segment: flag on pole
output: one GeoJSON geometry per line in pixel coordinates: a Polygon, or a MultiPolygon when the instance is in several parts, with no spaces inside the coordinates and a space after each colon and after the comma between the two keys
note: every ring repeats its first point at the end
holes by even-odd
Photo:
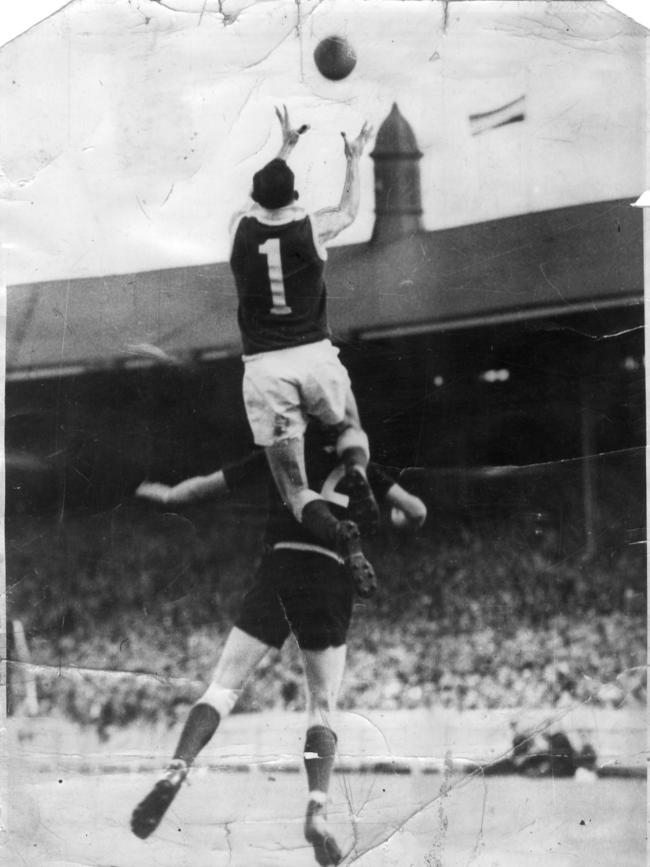
{"type": "Polygon", "coordinates": [[[472,137],[489,130],[501,127],[512,123],[521,122],[525,119],[525,94],[516,99],[498,108],[486,112],[482,112],[468,115],[472,137]]]}

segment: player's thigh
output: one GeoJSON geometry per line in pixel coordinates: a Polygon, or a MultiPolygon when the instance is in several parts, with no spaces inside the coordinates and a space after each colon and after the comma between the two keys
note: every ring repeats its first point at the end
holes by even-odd
{"type": "Polygon", "coordinates": [[[353,588],[349,578],[342,566],[335,558],[314,552],[286,550],[274,551],[274,579],[281,604],[299,646],[304,651],[323,651],[329,648],[336,648],[345,644],[351,618],[353,599],[353,588]]]}
{"type": "Polygon", "coordinates": [[[361,424],[359,412],[355,396],[351,386],[350,386],[345,397],[344,420],[343,424],[348,427],[361,428],[361,424]]]}
{"type": "Polygon", "coordinates": [[[358,413],[352,394],[350,378],[347,370],[338,358],[338,349],[330,345],[323,346],[319,345],[319,349],[315,354],[312,363],[306,367],[301,386],[304,398],[304,404],[309,415],[317,419],[325,425],[332,426],[345,422],[349,413],[350,418],[356,418],[356,426],[358,426],[358,413]]]}
{"type": "Polygon", "coordinates": [[[290,627],[275,586],[273,558],[272,554],[266,554],[262,559],[253,583],[244,596],[234,626],[239,630],[268,647],[281,648],[289,634],[290,627]]]}
{"type": "Polygon", "coordinates": [[[243,395],[247,416],[256,444],[267,447],[285,439],[301,439],[304,434],[307,422],[304,410],[300,382],[289,360],[285,359],[274,353],[264,353],[252,360],[246,362],[243,383],[243,395]]]}

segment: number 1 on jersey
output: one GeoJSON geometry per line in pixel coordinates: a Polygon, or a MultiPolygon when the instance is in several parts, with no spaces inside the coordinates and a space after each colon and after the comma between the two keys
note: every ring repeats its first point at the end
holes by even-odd
{"type": "Polygon", "coordinates": [[[280,240],[277,238],[270,238],[263,244],[259,246],[259,252],[266,257],[272,298],[272,305],[270,313],[277,315],[286,315],[292,312],[291,307],[287,306],[286,299],[282,268],[280,248],[280,240]]]}

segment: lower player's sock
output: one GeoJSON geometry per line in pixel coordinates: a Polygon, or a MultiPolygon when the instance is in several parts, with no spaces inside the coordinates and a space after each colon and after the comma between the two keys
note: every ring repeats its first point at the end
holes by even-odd
{"type": "Polygon", "coordinates": [[[333,547],[337,546],[337,532],[338,522],[332,513],[324,499],[314,499],[307,503],[302,510],[301,519],[301,523],[306,529],[323,542],[333,547]]]}
{"type": "Polygon", "coordinates": [[[349,446],[343,450],[340,456],[345,468],[346,473],[353,469],[359,469],[365,476],[365,469],[368,463],[368,455],[365,449],[359,446],[349,446]]]}
{"type": "Polygon", "coordinates": [[[329,787],[330,779],[334,763],[337,740],[336,734],[329,728],[323,725],[314,725],[307,730],[304,751],[304,762],[307,775],[309,791],[327,794],[329,787]]]}
{"type": "Polygon", "coordinates": [[[184,726],[173,758],[183,760],[188,767],[192,764],[197,755],[209,741],[217,729],[220,721],[220,715],[210,704],[198,703],[192,707],[184,726]]]}

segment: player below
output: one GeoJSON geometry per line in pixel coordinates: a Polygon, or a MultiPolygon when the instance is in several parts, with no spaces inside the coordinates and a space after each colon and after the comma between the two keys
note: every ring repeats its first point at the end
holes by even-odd
{"type": "MultiPolygon", "coordinates": [[[[281,648],[291,632],[296,637],[303,659],[307,690],[307,727],[303,754],[309,790],[304,832],[320,865],[339,864],[342,853],[327,824],[327,801],[337,742],[331,717],[335,709],[345,665],[347,632],[350,622],[354,591],[349,577],[334,549],[324,546],[293,518],[281,501],[275,486],[271,481],[264,556],[227,639],[208,688],[191,709],[168,770],[134,811],[130,827],[137,836],[145,839],[154,831],[179,789],[199,751],[208,743],[222,720],[231,712],[250,674],[271,648],[281,648]]],[[[173,487],[152,483],[141,484],[137,494],[169,507],[199,499],[223,497],[252,479],[269,475],[263,453],[259,453],[210,475],[189,479],[173,487]]],[[[315,443],[311,426],[307,442],[307,466],[310,482],[324,494],[336,514],[344,518],[350,505],[348,496],[339,490],[345,473],[326,434],[317,432],[315,443]]],[[[426,506],[371,463],[367,474],[378,498],[393,507],[412,530],[420,527],[426,518],[426,506]]]]}
{"type": "Polygon", "coordinates": [[[282,129],[282,146],[278,156],[254,175],[251,207],[233,217],[230,262],[239,295],[238,319],[243,343],[245,369],[243,391],[247,415],[256,444],[264,448],[278,491],[297,519],[325,544],[335,546],[341,553],[352,576],[362,584],[372,580],[372,567],[362,555],[357,524],[369,533],[377,528],[378,510],[365,474],[369,459],[368,438],[362,429],[349,377],[330,338],[326,307],[326,289],[323,275],[327,256],[325,245],[356,219],[360,195],[359,160],[372,132],[366,123],[352,142],[342,132],[347,168],[339,206],[322,209],[310,216],[297,204],[298,194],[294,188],[294,176],[286,161],[306,127],[292,129],[286,107],[276,111],[282,129]],[[304,458],[304,438],[308,416],[338,429],[337,451],[346,469],[345,488],[357,506],[346,525],[336,521],[322,497],[308,486],[304,458]]]}

